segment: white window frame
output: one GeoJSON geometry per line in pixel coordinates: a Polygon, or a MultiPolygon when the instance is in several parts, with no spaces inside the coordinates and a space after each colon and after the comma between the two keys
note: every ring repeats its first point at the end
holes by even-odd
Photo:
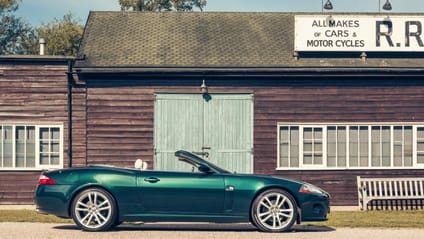
{"type": "MultiPolygon", "coordinates": [[[[318,123],[311,124],[309,123],[286,123],[282,122],[277,124],[277,166],[276,170],[356,170],[374,170],[397,169],[424,169],[424,163],[419,164],[417,161],[417,128],[424,128],[424,123],[411,122],[411,123],[402,122],[386,123],[375,122],[371,123],[318,123]],[[335,166],[329,167],[327,161],[327,140],[328,128],[333,126],[342,126],[346,127],[346,167],[341,167],[335,166]],[[299,167],[291,167],[290,164],[287,168],[280,165],[280,127],[299,127],[299,167]],[[323,128],[323,165],[307,165],[303,163],[303,140],[304,128],[312,128],[323,128]],[[390,130],[390,166],[385,167],[381,166],[381,167],[372,166],[372,126],[389,126],[390,130]],[[367,126],[368,128],[368,166],[364,167],[362,166],[350,166],[350,153],[349,149],[350,139],[350,134],[349,130],[352,126],[356,127],[367,126]],[[394,126],[412,126],[412,166],[394,166],[394,126]]],[[[404,164],[404,159],[403,150],[402,151],[402,164],[404,164]]],[[[402,150],[404,147],[404,141],[402,141],[402,150]]],[[[404,128],[403,127],[402,133],[403,135],[404,128]]],[[[358,164],[360,165],[360,160],[358,164]]]]}
{"type": "MultiPolygon", "coordinates": [[[[327,154],[325,145],[327,144],[325,132],[326,132],[326,126],[318,125],[299,125],[299,166],[300,168],[307,167],[305,168],[321,169],[326,167],[327,163],[325,155],[327,154]],[[317,128],[321,128],[322,132],[322,141],[321,139],[322,147],[322,164],[304,164],[304,155],[305,153],[303,149],[304,149],[304,142],[305,144],[304,137],[304,129],[306,128],[310,128],[314,129],[317,128]]],[[[312,158],[314,158],[314,144],[313,142],[312,149],[312,158]]]]}
{"type": "MultiPolygon", "coordinates": [[[[2,165],[1,163],[0,171],[35,171],[51,169],[58,169],[63,168],[64,163],[63,160],[64,156],[63,149],[64,145],[63,128],[63,124],[29,124],[31,123],[26,124],[0,123],[0,126],[3,127],[7,126],[12,127],[13,145],[12,161],[13,165],[12,167],[4,167],[4,146],[2,146],[0,153],[0,160],[3,160],[2,165]],[[35,127],[35,167],[16,167],[16,127],[22,127],[20,126],[29,127],[35,127]],[[59,165],[45,164],[40,164],[40,128],[59,128],[59,165]]],[[[2,141],[4,137],[4,130],[2,129],[0,137],[0,143],[4,143],[2,141]]],[[[51,151],[48,152],[51,153],[51,151]]]]}

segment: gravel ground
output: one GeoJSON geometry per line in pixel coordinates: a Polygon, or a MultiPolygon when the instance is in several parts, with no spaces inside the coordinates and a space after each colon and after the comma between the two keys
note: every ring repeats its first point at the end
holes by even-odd
{"type": "Polygon", "coordinates": [[[163,239],[187,239],[198,238],[205,239],[210,238],[217,239],[221,238],[230,239],[253,239],[257,238],[264,239],[272,238],[285,239],[314,239],[318,238],[335,239],[339,239],[343,238],[350,239],[414,239],[423,238],[424,230],[420,229],[370,229],[358,228],[360,229],[340,228],[335,229],[326,227],[295,226],[293,230],[289,232],[276,234],[259,232],[249,224],[161,224],[133,225],[124,225],[119,227],[112,231],[95,233],[84,232],[78,229],[75,225],[69,224],[18,223],[0,223],[0,239],[26,239],[30,238],[39,239],[39,238],[46,239],[54,238],[67,239],[83,238],[104,239],[134,238],[163,239]]]}

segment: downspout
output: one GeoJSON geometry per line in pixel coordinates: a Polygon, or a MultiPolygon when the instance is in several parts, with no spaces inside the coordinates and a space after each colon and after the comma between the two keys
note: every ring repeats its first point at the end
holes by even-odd
{"type": "Polygon", "coordinates": [[[73,60],[69,60],[68,63],[68,71],[66,72],[67,76],[68,84],[68,88],[67,92],[68,96],[67,102],[68,108],[68,167],[72,169],[72,160],[73,156],[72,154],[73,150],[72,146],[73,144],[72,129],[72,89],[74,84],[73,71],[73,60]]]}

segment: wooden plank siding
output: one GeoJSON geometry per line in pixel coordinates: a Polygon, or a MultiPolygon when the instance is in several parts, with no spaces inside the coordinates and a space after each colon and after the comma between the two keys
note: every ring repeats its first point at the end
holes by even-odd
{"type": "MultiPolygon", "coordinates": [[[[283,176],[304,180],[320,186],[331,193],[333,197],[333,205],[357,205],[356,176],[377,176],[381,177],[422,175],[424,170],[287,170],[277,170],[277,126],[279,122],[288,122],[294,124],[311,123],[376,122],[424,122],[424,84],[415,79],[400,79],[383,82],[365,78],[344,79],[339,81],[324,79],[311,80],[301,79],[268,79],[264,78],[246,79],[215,79],[211,77],[206,80],[210,93],[253,93],[254,101],[254,165],[255,173],[283,176]]],[[[73,166],[78,167],[93,164],[108,164],[133,168],[134,161],[138,158],[148,161],[152,168],[154,153],[153,138],[154,94],[162,92],[175,93],[199,93],[201,80],[149,79],[120,79],[107,77],[101,80],[78,79],[73,90],[73,166]]],[[[0,122],[32,123],[61,122],[64,127],[64,164],[67,168],[67,137],[68,129],[66,65],[0,65],[0,122]]],[[[0,171],[0,204],[25,204],[32,203],[33,191],[40,171],[0,171]],[[11,181],[14,185],[6,182],[11,181]]]]}
{"type": "MultiPolygon", "coordinates": [[[[276,127],[279,122],[286,122],[294,124],[311,123],[328,123],[361,122],[373,123],[382,122],[424,122],[424,86],[404,86],[400,85],[378,86],[355,86],[354,82],[350,82],[347,86],[332,86],[310,87],[306,86],[273,88],[255,88],[255,95],[255,172],[261,174],[270,174],[289,177],[310,182],[330,192],[333,205],[355,205],[357,198],[356,176],[362,176],[371,175],[377,177],[416,176],[424,174],[424,170],[381,170],[375,169],[363,170],[274,170],[277,166],[277,132],[276,127]]],[[[360,85],[366,84],[366,80],[356,82],[360,85]]]]}
{"type": "MultiPolygon", "coordinates": [[[[209,92],[231,93],[242,92],[254,92],[254,163],[255,173],[282,176],[303,180],[317,185],[330,192],[333,197],[333,205],[357,205],[356,175],[375,175],[386,177],[401,175],[406,176],[422,175],[424,170],[316,170],[277,170],[277,126],[279,122],[301,123],[324,122],[334,123],[355,122],[424,122],[424,97],[422,84],[407,80],[400,84],[393,81],[386,83],[370,83],[368,79],[349,81],[344,84],[332,81],[311,84],[302,82],[286,83],[282,80],[278,82],[259,79],[253,84],[239,80],[220,82],[208,79],[209,92]]],[[[153,156],[153,96],[155,92],[199,93],[199,85],[189,82],[158,80],[130,81],[109,79],[102,82],[90,82],[87,93],[87,156],[89,164],[102,163],[131,167],[138,157],[152,164],[153,156]]]]}
{"type": "Polygon", "coordinates": [[[87,152],[89,164],[108,164],[129,167],[133,167],[136,159],[140,158],[148,162],[152,166],[153,158],[153,117],[154,89],[147,87],[118,87],[109,88],[88,88],[87,93],[87,152]]]}
{"type": "MultiPolygon", "coordinates": [[[[67,167],[68,161],[68,138],[67,77],[65,73],[67,69],[66,61],[61,61],[54,64],[36,62],[21,64],[0,63],[1,74],[0,77],[0,123],[36,125],[46,123],[56,123],[63,124],[64,148],[63,146],[64,166],[67,167]]],[[[10,171],[0,170],[0,204],[32,204],[34,192],[40,174],[40,170],[21,171],[17,170],[10,171]]],[[[86,160],[85,139],[85,125],[86,121],[85,104],[85,88],[73,89],[73,130],[74,138],[73,150],[74,165],[85,165],[86,160]]]]}

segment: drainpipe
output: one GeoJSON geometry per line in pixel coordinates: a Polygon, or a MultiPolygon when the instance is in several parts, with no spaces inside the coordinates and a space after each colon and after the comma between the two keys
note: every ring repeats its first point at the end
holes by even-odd
{"type": "Polygon", "coordinates": [[[72,132],[72,89],[74,84],[73,71],[73,60],[69,60],[68,63],[68,71],[66,72],[67,76],[68,84],[68,93],[67,91],[68,97],[68,103],[67,101],[68,109],[68,167],[72,169],[72,159],[73,155],[72,154],[73,151],[72,147],[73,143],[72,132]]]}

